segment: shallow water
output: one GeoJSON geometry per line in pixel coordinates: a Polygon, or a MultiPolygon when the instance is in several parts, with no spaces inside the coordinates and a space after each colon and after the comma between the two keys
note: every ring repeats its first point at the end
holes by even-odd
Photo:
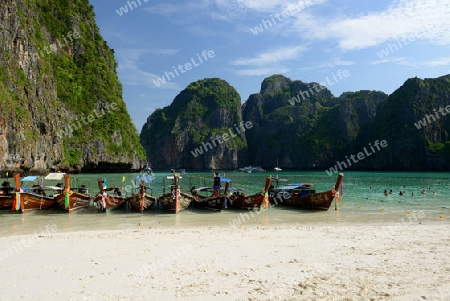
{"type": "MultiPolygon", "coordinates": [[[[225,226],[233,229],[252,224],[273,226],[287,224],[296,224],[305,226],[343,224],[361,224],[374,223],[391,226],[398,225],[404,226],[421,223],[447,223],[450,218],[450,173],[386,172],[346,172],[344,180],[344,193],[337,211],[333,202],[329,211],[323,212],[306,211],[275,206],[260,212],[251,212],[235,210],[226,210],[219,212],[191,209],[175,214],[154,208],[144,213],[129,213],[124,210],[119,210],[103,213],[92,207],[68,214],[64,211],[55,209],[30,212],[23,214],[6,210],[0,210],[0,236],[48,232],[49,226],[56,225],[59,232],[107,229],[129,231],[136,229],[153,227],[225,226]],[[393,190],[387,197],[383,194],[384,189],[393,190]],[[399,196],[399,191],[405,191],[405,195],[399,196]],[[423,189],[427,190],[427,194],[420,194],[423,189]],[[433,195],[434,190],[437,194],[433,195]]],[[[108,186],[133,187],[132,182],[138,174],[79,174],[72,177],[71,186],[84,184],[90,188],[93,195],[97,193],[97,178],[106,178],[108,186]]],[[[328,176],[324,171],[306,172],[283,172],[278,173],[279,177],[287,179],[292,183],[303,182],[315,183],[317,192],[328,190],[335,184],[336,176],[328,176]]],[[[246,189],[248,194],[256,193],[262,190],[266,176],[276,176],[273,172],[247,174],[238,172],[225,172],[227,177],[232,179],[232,186],[246,189]]],[[[188,172],[182,175],[181,186],[186,190],[193,186],[212,186],[213,172],[188,172]]],[[[170,183],[166,178],[170,173],[156,172],[152,184],[153,194],[158,196],[167,191],[170,183]]]]}

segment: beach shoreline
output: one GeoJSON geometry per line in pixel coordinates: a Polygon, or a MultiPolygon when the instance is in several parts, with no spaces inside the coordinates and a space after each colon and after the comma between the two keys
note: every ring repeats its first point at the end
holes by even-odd
{"type": "Polygon", "coordinates": [[[324,225],[302,224],[287,224],[265,225],[245,224],[234,230],[229,226],[135,226],[120,230],[50,231],[55,229],[50,226],[36,237],[34,243],[22,244],[17,242],[31,238],[30,234],[0,237],[0,266],[0,300],[450,300],[450,292],[445,284],[450,282],[450,242],[448,222],[441,222],[392,227],[377,225],[328,224],[324,225]],[[5,249],[9,247],[17,247],[4,259],[5,249]]]}

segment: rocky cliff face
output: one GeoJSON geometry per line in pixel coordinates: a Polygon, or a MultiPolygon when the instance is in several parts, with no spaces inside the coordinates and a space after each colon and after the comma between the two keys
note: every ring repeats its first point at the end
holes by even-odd
{"type": "Polygon", "coordinates": [[[410,78],[383,102],[378,111],[369,134],[372,140],[377,139],[386,139],[390,145],[372,161],[371,167],[378,169],[401,170],[450,170],[450,91],[450,74],[438,78],[428,79],[410,78]]]}
{"type": "Polygon", "coordinates": [[[275,75],[263,80],[260,93],[252,95],[244,105],[243,112],[244,119],[252,120],[256,126],[253,130],[247,132],[247,138],[249,146],[249,164],[270,168],[275,166],[278,158],[278,165],[287,168],[298,168],[302,169],[323,168],[331,164],[336,157],[348,155],[346,153],[360,139],[364,139],[364,130],[369,128],[373,119],[376,115],[377,108],[387,97],[385,93],[371,91],[347,92],[336,99],[327,88],[315,83],[305,83],[301,81],[293,81],[280,75],[275,75]]]}
{"type": "Polygon", "coordinates": [[[245,136],[245,123],[241,123],[241,103],[239,94],[225,81],[218,79],[206,79],[191,84],[176,97],[170,106],[155,111],[148,119],[141,132],[141,143],[145,147],[149,161],[154,168],[224,169],[234,169],[238,167],[239,163],[245,161],[247,144],[245,136]]]}
{"type": "MultiPolygon", "coordinates": [[[[283,168],[327,170],[333,167],[343,170],[450,170],[450,112],[450,75],[434,79],[408,79],[402,86],[389,96],[380,91],[368,91],[346,92],[338,97],[333,96],[329,90],[318,84],[291,80],[281,75],[275,75],[264,79],[259,93],[251,95],[242,108],[242,117],[239,109],[231,110],[220,105],[204,92],[218,90],[213,86],[221,84],[220,80],[208,81],[208,89],[199,89],[194,93],[191,86],[178,96],[172,105],[151,115],[141,135],[141,140],[154,167],[216,168],[233,168],[246,165],[261,166],[268,169],[277,165],[283,168]],[[216,129],[230,127],[241,120],[253,124],[239,140],[248,142],[237,153],[235,148],[220,146],[196,158],[192,156],[191,150],[215,135],[216,129]]],[[[226,86],[232,93],[233,105],[237,107],[237,97],[232,87],[226,86]]]]}
{"type": "Polygon", "coordinates": [[[37,4],[33,1],[25,1],[1,0],[0,15],[0,169],[39,172],[51,170],[82,170],[118,168],[124,170],[141,167],[145,161],[145,155],[124,103],[121,97],[121,87],[117,77],[113,52],[102,39],[95,23],[93,9],[87,0],[65,1],[37,4]]]}

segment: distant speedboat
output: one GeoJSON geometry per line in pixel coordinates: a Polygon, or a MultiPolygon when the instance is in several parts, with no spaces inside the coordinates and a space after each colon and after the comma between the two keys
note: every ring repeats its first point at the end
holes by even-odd
{"type": "Polygon", "coordinates": [[[254,167],[253,166],[252,171],[257,172],[264,172],[267,170],[265,170],[261,167],[254,167]]]}
{"type": "Polygon", "coordinates": [[[240,168],[239,169],[241,172],[250,173],[252,172],[252,167],[250,166],[246,167],[240,168]]]}
{"type": "Polygon", "coordinates": [[[283,170],[279,167],[277,166],[279,166],[278,163],[278,157],[277,160],[277,165],[274,169],[274,171],[281,171],[283,170]]]}
{"type": "Polygon", "coordinates": [[[141,170],[141,174],[151,174],[149,175],[153,174],[153,172],[152,168],[148,167],[145,167],[145,168],[141,170]]]}

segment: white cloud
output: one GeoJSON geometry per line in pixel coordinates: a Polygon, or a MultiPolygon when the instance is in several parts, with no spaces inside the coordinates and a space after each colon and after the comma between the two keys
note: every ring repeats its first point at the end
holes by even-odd
{"type": "Polygon", "coordinates": [[[337,40],[341,49],[346,50],[361,49],[381,44],[394,39],[398,39],[411,36],[420,39],[427,39],[431,40],[437,44],[445,45],[450,43],[450,2],[437,0],[397,0],[383,12],[369,13],[363,16],[331,19],[327,19],[304,13],[297,15],[297,20],[295,24],[295,30],[307,38],[318,39],[324,39],[333,38],[337,40]]]}
{"type": "Polygon", "coordinates": [[[284,47],[269,51],[258,54],[255,58],[243,58],[235,60],[230,63],[233,65],[263,65],[276,63],[281,61],[297,59],[301,53],[307,49],[303,46],[295,46],[291,47],[284,47]]]}
{"type": "Polygon", "coordinates": [[[443,57],[430,60],[426,61],[415,61],[411,59],[404,58],[388,57],[390,58],[385,58],[380,60],[371,62],[370,64],[375,65],[387,63],[391,63],[404,66],[415,67],[430,67],[428,68],[446,66],[450,65],[450,57],[443,57]]]}
{"type": "Polygon", "coordinates": [[[329,68],[337,66],[347,66],[352,65],[355,63],[351,61],[347,61],[343,60],[339,57],[335,57],[331,60],[320,62],[316,63],[318,64],[311,65],[307,67],[302,68],[302,70],[314,70],[326,68],[329,68]]]}
{"type": "Polygon", "coordinates": [[[220,7],[226,6],[237,7],[237,8],[246,9],[258,12],[273,13],[280,13],[285,10],[293,10],[291,11],[301,10],[309,6],[324,2],[324,0],[298,0],[294,1],[290,0],[267,0],[263,1],[259,0],[215,0],[217,5],[220,7]],[[279,12],[276,10],[280,10],[279,12]]]}
{"type": "Polygon", "coordinates": [[[399,64],[406,61],[406,59],[404,58],[388,57],[389,58],[380,59],[382,60],[374,61],[370,62],[371,65],[375,65],[389,63],[394,63],[399,64]]]}
{"type": "Polygon", "coordinates": [[[201,16],[208,15],[212,20],[231,21],[237,18],[241,18],[248,13],[256,13],[267,14],[267,19],[271,13],[272,15],[288,11],[294,14],[303,10],[310,6],[325,2],[327,0],[267,0],[263,1],[259,0],[198,0],[196,1],[188,1],[183,3],[171,4],[167,3],[154,5],[144,9],[148,12],[168,17],[177,17],[173,21],[180,24],[197,19],[201,16]]]}
{"type": "Polygon", "coordinates": [[[289,69],[284,67],[271,67],[273,68],[267,67],[269,68],[259,68],[240,70],[234,71],[234,73],[238,75],[249,76],[260,76],[285,73],[289,71],[289,69]]]}
{"type": "Polygon", "coordinates": [[[450,57],[442,57],[444,58],[440,58],[424,62],[421,63],[421,65],[429,67],[433,67],[444,66],[450,65],[450,57]]]}
{"type": "MultiPolygon", "coordinates": [[[[139,61],[146,55],[174,55],[180,50],[176,49],[116,49],[116,55],[119,65],[118,72],[121,82],[126,85],[133,86],[139,86],[151,88],[155,88],[157,87],[154,81],[157,81],[158,75],[140,69],[139,61]]],[[[177,84],[169,81],[159,87],[163,89],[173,89],[178,90],[179,88],[177,84]]]]}
{"type": "Polygon", "coordinates": [[[194,35],[200,36],[203,37],[212,37],[217,36],[220,34],[208,28],[202,27],[197,25],[195,26],[190,26],[186,27],[186,31],[194,35]]]}
{"type": "Polygon", "coordinates": [[[335,57],[334,60],[334,65],[337,66],[345,66],[352,65],[355,64],[351,61],[340,60],[342,59],[338,57],[335,57]]]}
{"type": "Polygon", "coordinates": [[[426,68],[440,67],[450,65],[450,57],[441,57],[443,58],[438,58],[426,61],[409,61],[405,60],[403,61],[399,61],[398,64],[401,65],[413,67],[428,67],[426,68]]]}
{"type": "Polygon", "coordinates": [[[259,76],[278,73],[285,73],[289,71],[289,68],[278,64],[285,61],[289,61],[296,60],[307,48],[303,46],[291,46],[287,47],[282,47],[268,51],[257,54],[254,58],[240,58],[233,61],[229,64],[236,66],[256,66],[253,68],[249,68],[241,70],[237,70],[233,71],[236,75],[253,76],[259,76]]]}
{"type": "Polygon", "coordinates": [[[172,16],[176,15],[189,13],[193,13],[206,10],[210,4],[208,0],[202,0],[198,1],[186,2],[182,4],[170,4],[166,3],[162,4],[159,4],[145,8],[145,10],[155,14],[166,16],[172,16]]]}

